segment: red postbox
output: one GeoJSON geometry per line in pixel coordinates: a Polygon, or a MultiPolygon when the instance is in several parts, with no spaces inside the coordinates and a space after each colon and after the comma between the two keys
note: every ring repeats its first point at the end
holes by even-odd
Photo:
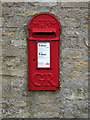
{"type": "Polygon", "coordinates": [[[60,73],[59,65],[60,60],[59,62],[60,47],[59,49],[60,43],[60,24],[58,20],[52,15],[48,13],[40,13],[32,18],[28,25],[29,33],[30,34],[28,38],[28,89],[31,90],[57,90],[59,86],[59,71],[60,73]]]}

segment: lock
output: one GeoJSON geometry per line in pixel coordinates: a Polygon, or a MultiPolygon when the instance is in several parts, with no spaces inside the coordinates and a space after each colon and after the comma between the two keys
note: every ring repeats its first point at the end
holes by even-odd
{"type": "Polygon", "coordinates": [[[41,13],[39,14],[34,16],[31,21],[30,21],[28,25],[29,35],[27,43],[28,45],[28,89],[31,90],[57,90],[59,87],[59,80],[60,74],[59,76],[60,70],[59,66],[60,52],[59,48],[60,44],[60,23],[56,18],[56,17],[51,14],[47,13],[41,13]]]}

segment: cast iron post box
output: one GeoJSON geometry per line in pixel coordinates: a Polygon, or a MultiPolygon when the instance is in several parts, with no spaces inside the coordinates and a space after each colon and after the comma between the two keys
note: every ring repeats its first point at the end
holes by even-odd
{"type": "Polygon", "coordinates": [[[60,52],[59,48],[60,44],[60,24],[58,20],[52,15],[48,13],[41,13],[39,14],[34,16],[30,22],[29,21],[28,27],[29,31],[28,44],[28,89],[31,90],[57,90],[59,86],[59,71],[60,73],[59,66],[59,56],[60,52]]]}

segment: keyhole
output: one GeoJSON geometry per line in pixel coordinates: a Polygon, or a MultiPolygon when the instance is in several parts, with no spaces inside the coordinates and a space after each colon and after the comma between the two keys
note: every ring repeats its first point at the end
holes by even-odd
{"type": "Polygon", "coordinates": [[[35,61],[35,59],[32,60],[35,61]]]}

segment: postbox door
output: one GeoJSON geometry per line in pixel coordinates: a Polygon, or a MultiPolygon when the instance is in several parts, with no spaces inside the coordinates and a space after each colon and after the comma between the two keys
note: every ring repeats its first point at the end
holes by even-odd
{"type": "MultiPolygon", "coordinates": [[[[38,44],[43,45],[44,45],[45,41],[40,42],[34,41],[36,42],[30,41],[28,41],[28,59],[29,63],[28,63],[29,65],[28,70],[29,74],[28,72],[29,76],[29,81],[27,82],[29,82],[28,86],[29,90],[57,90],[59,86],[59,80],[58,82],[59,78],[59,41],[55,41],[47,42],[46,40],[46,44],[51,46],[49,46],[50,48],[50,53],[49,57],[50,56],[49,60],[50,66],[46,67],[48,66],[44,66],[43,68],[43,65],[38,67],[38,53],[39,55],[38,50],[38,44]],[[48,43],[50,44],[47,44],[48,43]]],[[[45,52],[49,52],[47,51],[49,50],[45,51],[45,52]]],[[[46,61],[42,63],[44,63],[47,61],[45,60],[46,61]]],[[[40,49],[42,49],[41,47],[40,49]]],[[[42,62],[41,60],[40,62],[42,62]]],[[[43,58],[42,59],[43,61],[43,58]]]]}

